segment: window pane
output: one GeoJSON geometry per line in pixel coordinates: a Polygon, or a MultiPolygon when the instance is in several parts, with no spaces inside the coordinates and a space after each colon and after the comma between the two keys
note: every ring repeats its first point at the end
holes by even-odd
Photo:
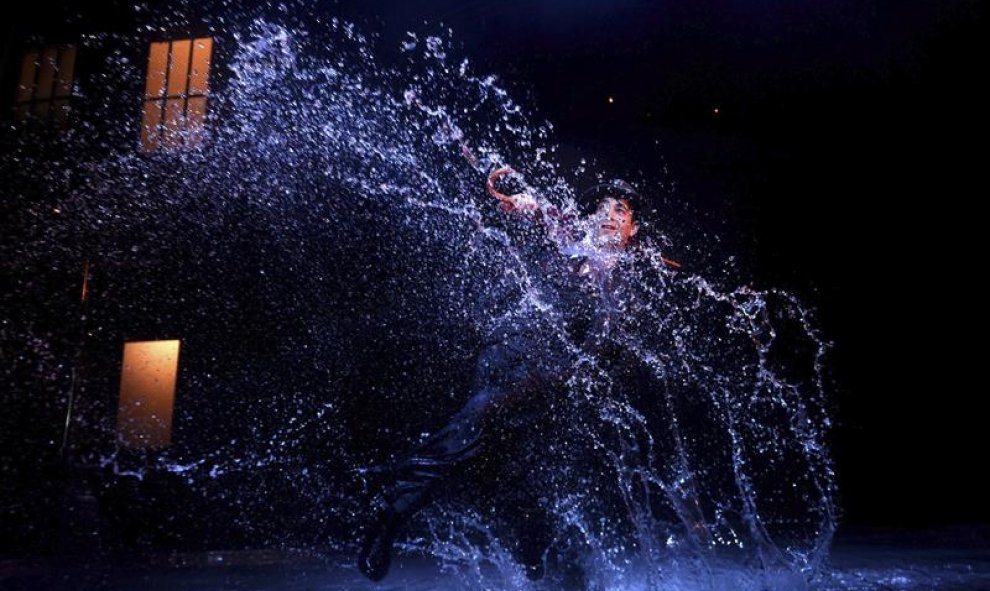
{"type": "Polygon", "coordinates": [[[183,143],[185,99],[177,98],[166,100],[165,105],[162,146],[167,149],[174,149],[182,147],[183,143]]]}
{"type": "Polygon", "coordinates": [[[176,96],[183,95],[187,92],[190,54],[191,46],[191,39],[172,41],[171,63],[169,68],[168,87],[167,92],[168,96],[176,96]]]}
{"type": "Polygon", "coordinates": [[[212,38],[199,38],[194,41],[192,59],[192,70],[190,76],[189,94],[194,95],[204,95],[208,93],[208,82],[211,59],[212,47],[212,38]]]}
{"type": "Polygon", "coordinates": [[[148,83],[146,89],[146,98],[163,98],[162,102],[154,101],[145,104],[142,138],[142,148],[146,153],[161,149],[177,149],[187,146],[191,147],[200,145],[203,141],[207,108],[207,99],[213,44],[212,37],[194,38],[152,43],[149,56],[148,83]],[[197,100],[188,100],[193,95],[197,100]]]}
{"type": "Polygon", "coordinates": [[[117,424],[118,438],[123,445],[134,448],[163,447],[170,445],[180,344],[178,340],[165,341],[129,342],[124,345],[117,424]]]}
{"type": "Polygon", "coordinates": [[[34,95],[34,100],[46,100],[51,98],[54,79],[57,54],[57,48],[53,47],[49,47],[44,50],[41,57],[39,67],[40,65],[36,91],[34,95]]]}
{"type": "Polygon", "coordinates": [[[159,97],[163,96],[165,85],[166,70],[168,63],[168,56],[169,42],[155,42],[150,46],[145,96],[149,98],[159,97]]]}
{"type": "Polygon", "coordinates": [[[24,102],[30,101],[33,97],[35,86],[35,80],[38,60],[39,56],[38,52],[28,52],[24,56],[22,64],[21,77],[18,87],[17,102],[24,102]]]}
{"type": "Polygon", "coordinates": [[[141,136],[142,148],[144,152],[153,152],[157,150],[160,144],[161,128],[162,102],[153,100],[144,102],[144,109],[142,125],[142,132],[141,136]]]}
{"type": "Polygon", "coordinates": [[[202,144],[203,136],[205,129],[205,124],[207,101],[207,97],[193,97],[188,99],[187,122],[187,145],[190,147],[197,147],[202,144]]]}
{"type": "Polygon", "coordinates": [[[55,90],[55,97],[68,97],[71,93],[72,89],[73,73],[76,56],[76,48],[71,46],[60,50],[59,55],[57,84],[55,90]]]}

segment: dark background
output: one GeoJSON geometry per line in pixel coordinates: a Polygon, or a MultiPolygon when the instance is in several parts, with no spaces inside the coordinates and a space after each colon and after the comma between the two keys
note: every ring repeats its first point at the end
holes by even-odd
{"type": "Polygon", "coordinates": [[[985,5],[975,2],[806,1],[686,2],[557,0],[477,2],[341,3],[342,14],[368,23],[387,40],[401,38],[407,30],[442,21],[481,70],[492,70],[528,96],[538,115],[552,120],[562,142],[599,155],[605,170],[666,169],[678,188],[674,197],[697,207],[698,215],[727,223],[713,229],[751,260],[756,284],[792,289],[817,307],[825,334],[834,344],[832,358],[837,422],[833,438],[844,524],[920,527],[990,521],[986,421],[982,364],[976,352],[985,337],[978,242],[982,222],[976,205],[989,191],[986,167],[988,42],[985,5]]]}
{"type": "Polygon", "coordinates": [[[495,72],[539,118],[551,120],[564,147],[596,155],[603,170],[648,176],[666,167],[668,199],[694,211],[711,233],[688,240],[699,245],[720,235],[726,254],[734,251],[747,261],[753,284],[789,288],[817,307],[825,336],[835,343],[831,360],[836,422],[832,437],[844,524],[920,527],[990,521],[990,490],[984,482],[988,450],[981,360],[976,356],[984,338],[978,204],[989,193],[985,173],[987,44],[985,5],[961,0],[917,3],[865,1],[648,2],[644,0],[503,0],[496,2],[433,0],[425,2],[326,2],[327,10],[380,34],[383,42],[398,44],[407,30],[436,31],[440,21],[453,29],[455,42],[480,70],[495,72]]]}

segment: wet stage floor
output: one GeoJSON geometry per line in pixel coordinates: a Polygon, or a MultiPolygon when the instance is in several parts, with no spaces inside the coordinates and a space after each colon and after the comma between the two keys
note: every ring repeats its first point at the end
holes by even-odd
{"type": "MultiPolygon", "coordinates": [[[[0,590],[72,590],[105,589],[115,591],[200,591],[233,590],[248,591],[439,590],[467,588],[454,574],[442,572],[438,564],[425,558],[403,557],[397,560],[389,577],[377,584],[366,581],[347,559],[324,560],[271,553],[214,553],[186,556],[186,565],[125,566],[118,564],[68,564],[41,560],[0,560],[0,590]]],[[[990,590],[990,548],[983,537],[960,533],[957,538],[943,533],[937,539],[890,535],[849,536],[837,542],[831,554],[830,567],[820,581],[809,589],[896,590],[948,589],[969,590],[990,590]]],[[[672,579],[672,589],[739,589],[739,578],[730,572],[716,573],[705,582],[685,584],[672,579]]],[[[810,588],[781,581],[769,585],[776,589],[810,588]]],[[[530,587],[549,591],[555,587],[544,584],[530,587]]]]}

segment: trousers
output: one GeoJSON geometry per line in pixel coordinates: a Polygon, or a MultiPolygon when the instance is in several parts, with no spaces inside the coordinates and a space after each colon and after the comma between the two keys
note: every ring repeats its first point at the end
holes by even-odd
{"type": "Polygon", "coordinates": [[[383,494],[385,502],[397,514],[409,517],[429,502],[436,487],[458,466],[478,454],[484,433],[494,411],[516,392],[521,390],[532,391],[559,382],[573,360],[573,353],[568,350],[565,339],[555,338],[553,330],[544,319],[525,318],[503,323],[492,332],[476,362],[470,398],[446,425],[400,459],[393,469],[392,481],[383,494]]]}

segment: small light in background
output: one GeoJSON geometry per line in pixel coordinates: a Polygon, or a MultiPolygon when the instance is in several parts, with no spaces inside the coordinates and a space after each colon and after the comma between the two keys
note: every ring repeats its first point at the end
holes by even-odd
{"type": "Polygon", "coordinates": [[[713,110],[713,114],[715,115],[719,115],[720,111],[721,110],[717,107],[716,106],[713,110]]]}
{"type": "Polygon", "coordinates": [[[614,102],[614,97],[610,96],[607,98],[607,102],[610,104],[613,104],[614,102]]]}

